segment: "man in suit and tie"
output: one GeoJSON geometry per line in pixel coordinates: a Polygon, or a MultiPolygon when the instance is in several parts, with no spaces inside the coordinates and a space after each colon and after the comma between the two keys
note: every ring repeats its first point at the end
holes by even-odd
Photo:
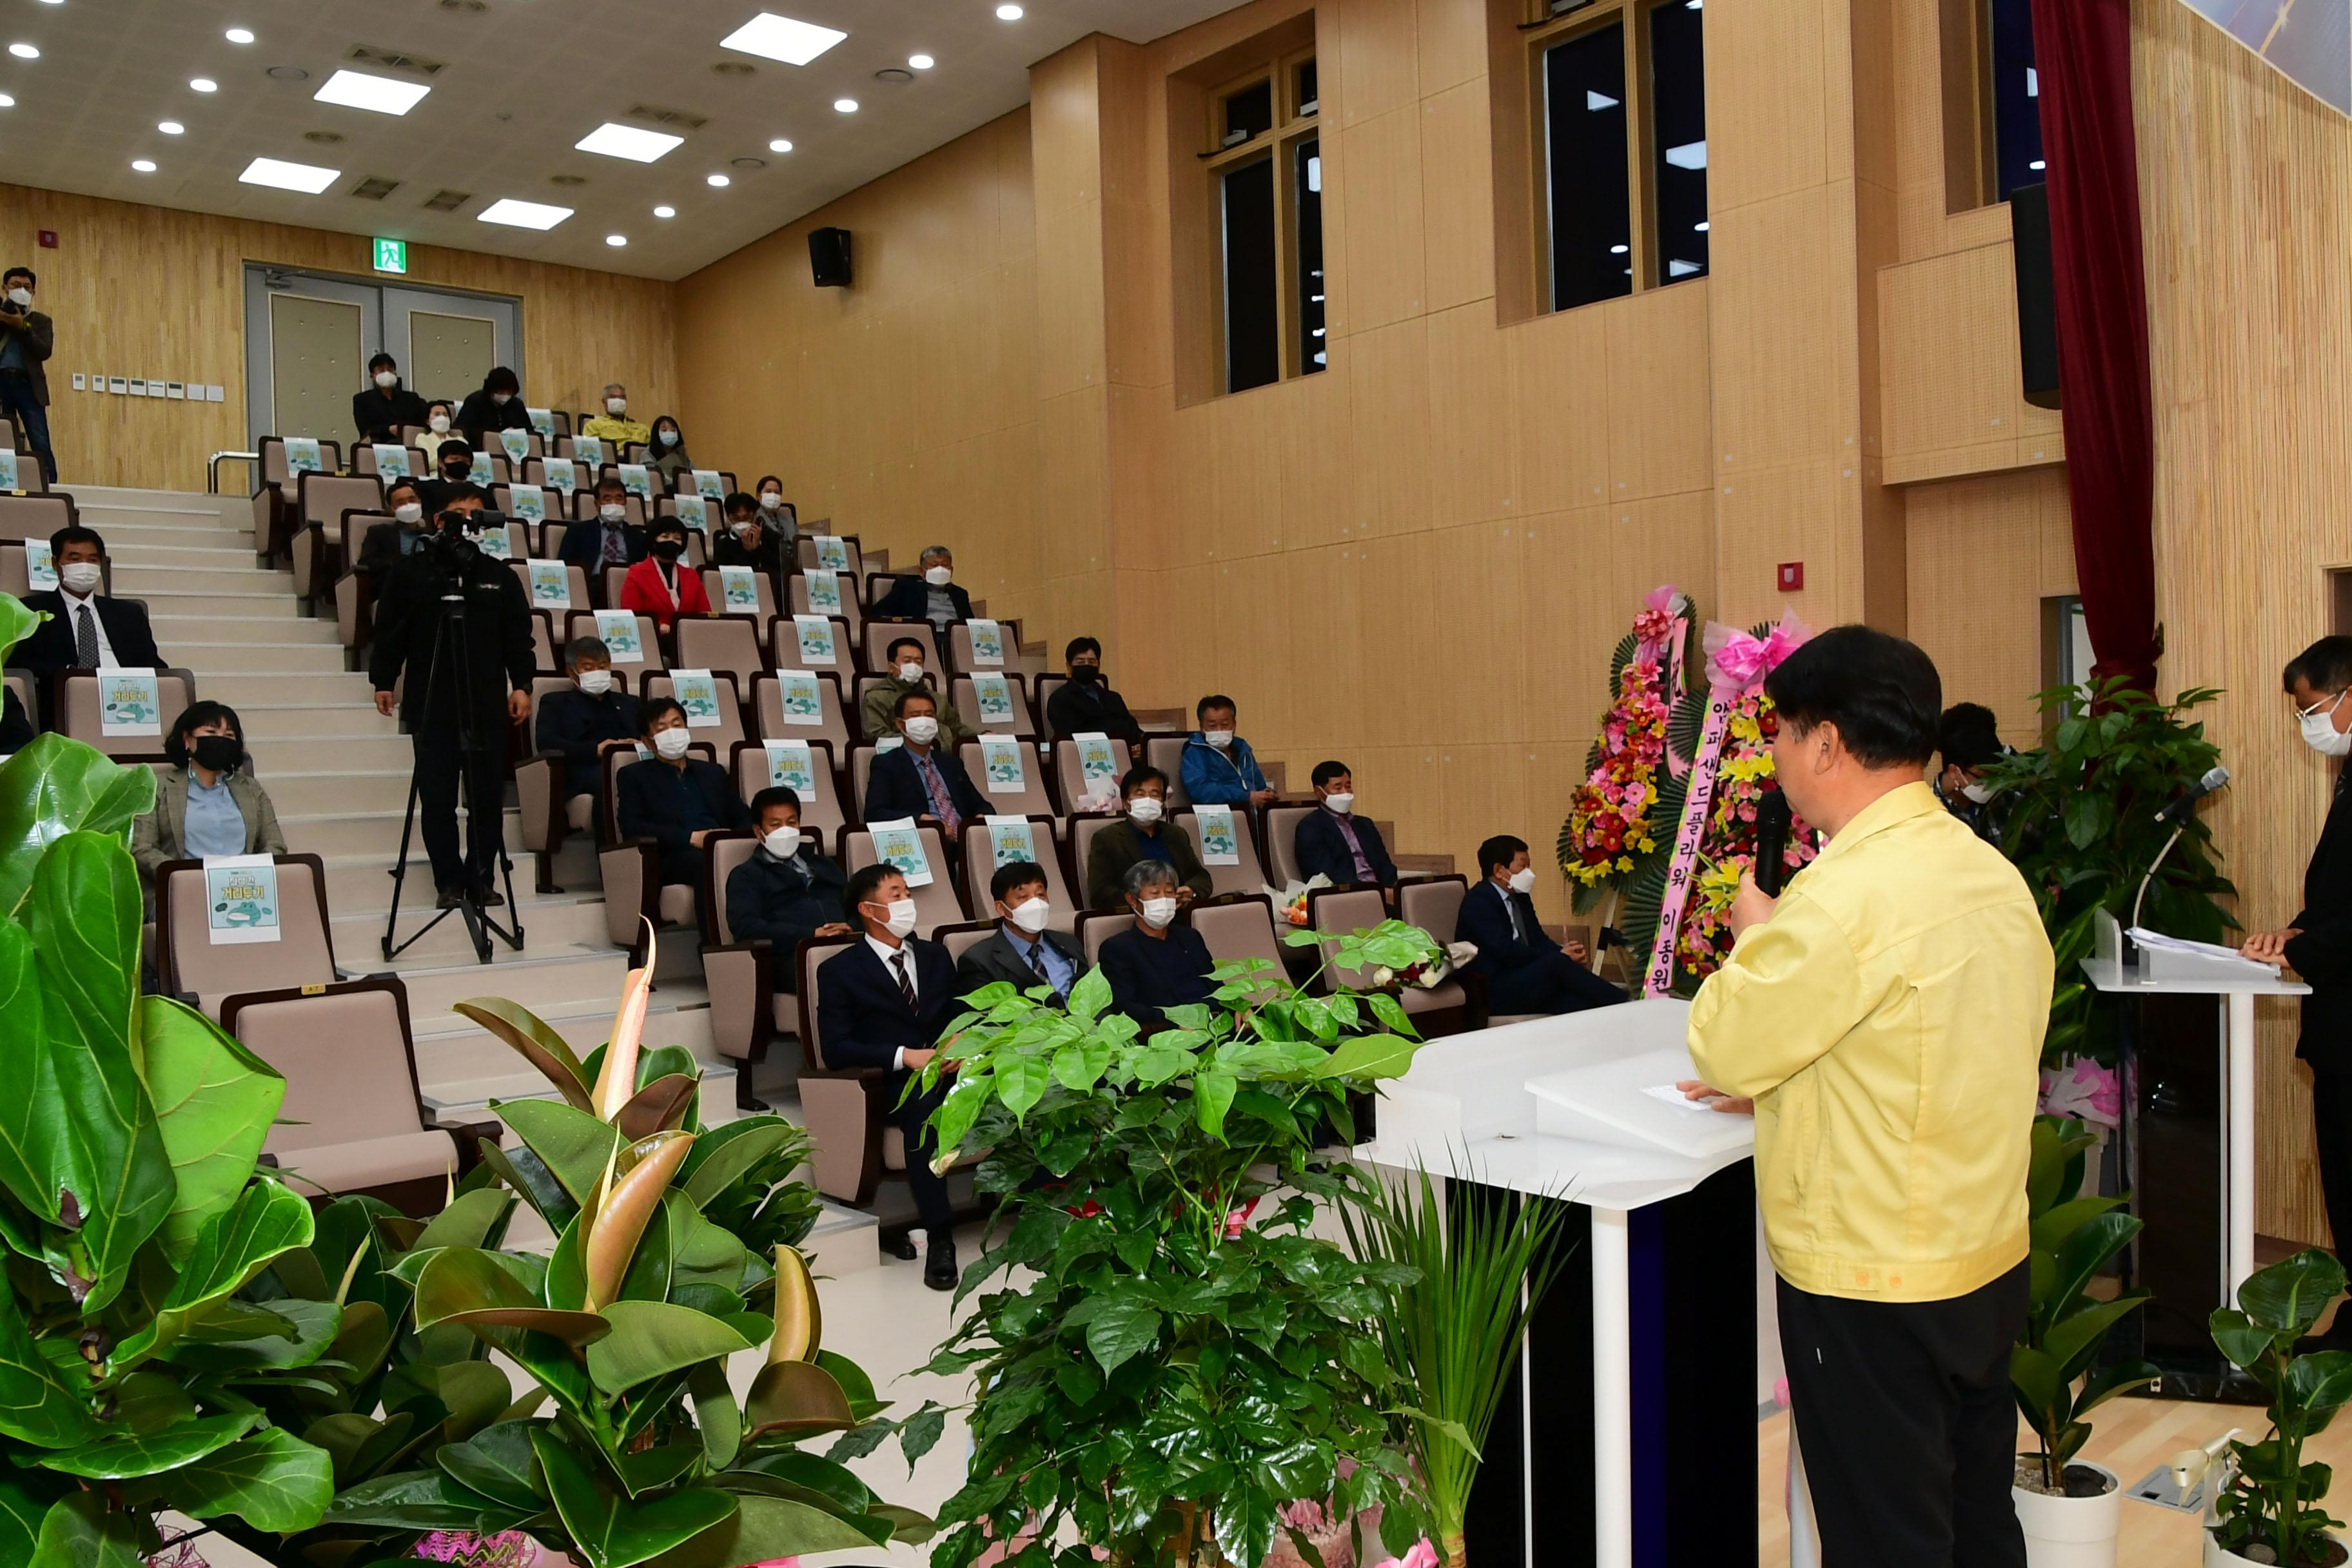
{"type": "Polygon", "coordinates": [[[1066,1005],[1071,990],[1089,968],[1079,947],[1070,939],[1046,928],[1051,913],[1045,873],[1037,864],[1015,860],[998,868],[992,879],[991,889],[999,922],[998,931],[966,951],[957,963],[957,975],[966,994],[992,983],[1007,982],[1026,992],[1042,984],[1052,987],[1057,1005],[1066,1005]]]}
{"type": "Polygon", "coordinates": [[[164,664],[154,642],[144,605],[102,595],[104,542],[97,531],[75,524],[56,531],[49,542],[60,587],[27,593],[23,603],[49,616],[14,650],[9,664],[33,671],[46,689],[49,677],[68,669],[161,668],[164,664]]]}
{"type": "Polygon", "coordinates": [[[905,1136],[907,1177],[928,1242],[923,1282],[935,1290],[952,1290],[959,1279],[947,1179],[931,1169],[937,1141],[927,1122],[948,1091],[944,1078],[929,1090],[907,1094],[911,1078],[933,1060],[946,1023],[961,1012],[955,967],[941,946],[913,937],[917,910],[902,872],[884,862],[864,868],[849,878],[842,899],[864,937],[817,967],[817,1026],[825,1063],[834,1068],[871,1068],[888,1074],[883,1091],[891,1121],[905,1136]]]}
{"type": "Polygon", "coordinates": [[[617,478],[606,478],[596,486],[597,516],[570,523],[560,541],[558,556],[564,563],[581,566],[594,583],[605,565],[631,566],[646,558],[648,548],[646,531],[628,525],[627,489],[617,478]]]}
{"type": "Polygon", "coordinates": [[[936,821],[948,843],[959,843],[963,824],[987,815],[989,806],[958,758],[940,747],[940,730],[936,700],[926,688],[902,691],[894,710],[894,721],[905,743],[875,758],[869,772],[863,815],[867,823],[911,819],[936,821]]]}
{"type": "Polygon", "coordinates": [[[926,548],[919,556],[920,579],[898,576],[889,592],[870,611],[874,619],[927,620],[932,625],[944,648],[950,626],[971,618],[971,602],[966,590],[953,582],[953,558],[948,547],[936,544],[926,548]]]}
{"type": "Polygon", "coordinates": [[[1627,1001],[1624,991],[1585,968],[1588,953],[1580,942],[1563,949],[1541,930],[1530,895],[1536,880],[1526,841],[1506,834],[1485,840],[1477,852],[1483,880],[1468,891],[1460,906],[1454,940],[1475,944],[1480,951],[1466,971],[1488,977],[1489,1006],[1492,1016],[1565,1014],[1627,1001]]]}
{"type": "Polygon", "coordinates": [[[1296,829],[1295,852],[1301,873],[1308,879],[1320,872],[1335,885],[1380,886],[1391,908],[1394,908],[1398,874],[1375,824],[1353,816],[1354,795],[1351,772],[1344,763],[1328,760],[1316,765],[1310,778],[1323,809],[1299,821],[1296,829]]]}

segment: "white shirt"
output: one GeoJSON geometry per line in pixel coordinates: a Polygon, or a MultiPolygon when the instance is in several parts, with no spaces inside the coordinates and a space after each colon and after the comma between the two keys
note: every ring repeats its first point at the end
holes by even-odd
{"type": "MultiPolygon", "coordinates": [[[[898,960],[899,953],[907,954],[904,973],[907,985],[915,991],[919,1002],[920,997],[919,983],[917,977],[917,967],[904,940],[896,948],[869,933],[864,940],[882,962],[886,970],[895,981],[901,975],[898,960]]],[[[905,1047],[900,1047],[893,1053],[893,1071],[905,1070],[905,1047]]]]}
{"type": "Polygon", "coordinates": [[[96,635],[100,668],[121,668],[110,641],[102,616],[95,609],[94,595],[78,596],[60,585],[58,592],[65,609],[68,629],[78,649],[81,606],[89,606],[89,619],[96,635]]]}

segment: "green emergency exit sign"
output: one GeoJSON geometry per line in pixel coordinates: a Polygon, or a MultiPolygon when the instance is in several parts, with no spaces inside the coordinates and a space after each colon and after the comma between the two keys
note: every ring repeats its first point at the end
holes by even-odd
{"type": "Polygon", "coordinates": [[[404,240],[375,237],[373,240],[373,268],[379,272],[404,275],[407,271],[407,247],[404,240]]]}

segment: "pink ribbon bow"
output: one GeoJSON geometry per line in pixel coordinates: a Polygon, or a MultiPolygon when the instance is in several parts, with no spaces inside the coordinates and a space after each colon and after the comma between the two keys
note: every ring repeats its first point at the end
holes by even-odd
{"type": "Polygon", "coordinates": [[[1704,640],[1710,685],[1717,689],[1741,692],[1756,687],[1812,634],[1789,610],[1761,639],[1745,632],[1712,622],[1707,626],[1704,640]]]}

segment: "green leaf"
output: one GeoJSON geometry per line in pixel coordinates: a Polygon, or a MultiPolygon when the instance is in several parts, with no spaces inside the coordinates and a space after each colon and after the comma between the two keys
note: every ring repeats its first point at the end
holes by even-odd
{"type": "Polygon", "coordinates": [[[2322,1422],[2352,1398],[2352,1352],[2328,1351],[2298,1356],[2289,1363],[2284,1379],[2284,1390],[2310,1418],[2322,1422]]]}
{"type": "Polygon", "coordinates": [[[2328,1303],[2346,1291],[2346,1273],[2339,1262],[2325,1251],[2312,1247],[2256,1271],[2239,1287],[2239,1304],[2254,1322],[2276,1331],[2307,1331],[2328,1303]]]}
{"type": "Polygon", "coordinates": [[[47,1477],[0,1474],[0,1563],[25,1563],[32,1561],[41,1531],[43,1519],[58,1491],[55,1484],[47,1477]]]}
{"type": "Polygon", "coordinates": [[[1013,1055],[999,1059],[993,1082],[999,1101],[1012,1113],[1017,1125],[1024,1121],[1027,1112],[1040,1101],[1051,1081],[1051,1067],[1044,1058],[1034,1055],[1013,1055]]]}
{"type": "Polygon", "coordinates": [[[1085,1324],[1087,1347],[1107,1376],[1157,1341],[1161,1321],[1158,1310],[1133,1296],[1094,1298],[1098,1304],[1085,1324]]]}
{"type": "Polygon", "coordinates": [[[579,1205],[539,1157],[519,1142],[511,1151],[486,1142],[481,1147],[482,1161],[503,1181],[530,1202],[552,1230],[560,1231],[579,1213],[579,1205]]]}
{"type": "Polygon", "coordinates": [[[1066,1043],[1056,1050],[1052,1062],[1052,1072],[1055,1080],[1075,1093],[1084,1094],[1092,1092],[1108,1067],[1112,1050],[1106,1040],[1089,1036],[1066,1043]]]}
{"type": "Polygon", "coordinates": [[[186,1263],[151,1323],[118,1345],[110,1363],[115,1375],[173,1343],[193,1321],[241,1288],[279,1254],[310,1244],[313,1237],[312,1212],[305,1200],[277,1181],[257,1179],[239,1194],[235,1205],[205,1221],[186,1263]]]}
{"type": "Polygon", "coordinates": [[[68,1495],[52,1505],[44,1517],[30,1568],[144,1568],[137,1517],[124,1510],[109,1510],[103,1494],[84,1491],[68,1495]]]}
{"type": "Polygon", "coordinates": [[[612,1302],[604,1310],[612,1332],[587,1346],[587,1365],[595,1386],[609,1393],[619,1393],[669,1373],[753,1347],[736,1330],[721,1321],[687,1307],[663,1302],[622,1300],[612,1302]]]}
{"type": "Polygon", "coordinates": [[[365,1481],[333,1497],[322,1521],[329,1526],[365,1526],[404,1531],[462,1529],[488,1534],[513,1527],[530,1515],[494,1501],[436,1469],[397,1472],[365,1481]]]}
{"type": "Polygon", "coordinates": [[[492,1110],[551,1170],[577,1204],[587,1205],[619,1144],[618,1131],[590,1114],[557,1101],[523,1100],[492,1102],[492,1110]]]}
{"type": "Polygon", "coordinates": [[[0,1289],[0,1434],[43,1447],[68,1448],[86,1442],[95,1429],[85,1401],[67,1386],[33,1341],[15,1289],[0,1289]]]}
{"type": "Polygon", "coordinates": [[[533,1482],[534,1457],[530,1437],[535,1425],[527,1420],[507,1420],[488,1426],[465,1441],[445,1445],[435,1455],[442,1468],[457,1482],[498,1502],[532,1512],[544,1507],[543,1495],[533,1482]]]}
{"type": "Polygon", "coordinates": [[[568,1043],[558,1033],[521,1005],[503,998],[488,997],[456,1002],[451,1010],[472,1020],[498,1037],[539,1068],[573,1109],[593,1115],[594,1108],[591,1094],[593,1080],[568,1043]]]}
{"type": "Polygon", "coordinates": [[[823,1365],[801,1360],[770,1363],[757,1375],[744,1403],[743,1413],[751,1439],[772,1432],[796,1437],[821,1432],[846,1430],[857,1421],[848,1395],[838,1378],[823,1365]]]}
{"type": "Polygon", "coordinates": [[[625,1501],[600,1487],[587,1467],[549,1431],[534,1430],[533,1445],[560,1518],[593,1568],[628,1568],[665,1553],[724,1521],[735,1512],[739,1503],[734,1495],[712,1489],[688,1489],[641,1501],[625,1501]]]}
{"type": "Polygon", "coordinates": [[[250,1175],[285,1093],[284,1078],[199,1012],[169,996],[141,996],[136,1016],[143,1077],[177,1184],[175,1199],[157,1235],[174,1264],[184,1262],[204,1220],[229,1205],[250,1175]]]}
{"type": "Polygon", "coordinates": [[[1073,988],[1067,1003],[1067,1016],[1081,1024],[1092,1025],[1112,1002],[1111,988],[1107,979],[1097,968],[1087,972],[1073,988]]]}
{"type": "Polygon", "coordinates": [[[700,1135],[674,1180],[674,1185],[684,1190],[698,1209],[706,1206],[784,1145],[799,1131],[778,1117],[742,1118],[700,1135]]]}
{"type": "Polygon", "coordinates": [[[198,1459],[239,1439],[262,1418],[258,1409],[185,1421],[152,1435],[127,1434],[40,1458],[42,1467],[88,1479],[112,1480],[143,1477],[198,1459]]]}
{"type": "Polygon", "coordinates": [[[1382,1079],[1402,1076],[1408,1068],[1420,1047],[1419,1042],[1390,1035],[1354,1037],[1340,1044],[1311,1075],[1315,1079],[1382,1079]]]}
{"type": "Polygon", "coordinates": [[[159,1500],[193,1517],[205,1520],[233,1513],[257,1531],[288,1534],[318,1525],[334,1495],[330,1455],[279,1428],[269,1428],[144,1484],[159,1500]]]}
{"type": "Polygon", "coordinates": [[[735,1460],[742,1438],[743,1420],[728,1379],[724,1360],[715,1360],[695,1367],[688,1375],[688,1387],[707,1462],[713,1470],[723,1470],[735,1460]]]}
{"type": "Polygon", "coordinates": [[[1211,1069],[1198,1073],[1193,1081],[1193,1110],[1197,1122],[1202,1131],[1212,1138],[1223,1142],[1225,1116],[1232,1104],[1238,1086],[1234,1076],[1228,1071],[1211,1069]]]}
{"type": "Polygon", "coordinates": [[[482,1188],[458,1195],[430,1221],[409,1250],[413,1253],[446,1247],[480,1248],[496,1245],[494,1237],[514,1205],[514,1195],[493,1188],[482,1188]]]}
{"type": "Polygon", "coordinates": [[[2209,1331],[2220,1350],[2234,1365],[2251,1371],[2256,1368],[2279,1339],[2279,1332],[2254,1323],[2239,1309],[2216,1309],[2209,1318],[2209,1331]]]}
{"type": "Polygon", "coordinates": [[[154,774],[144,764],[119,765],[88,745],[55,733],[44,733],[0,766],[0,914],[20,918],[44,848],[73,832],[82,831],[124,842],[133,819],[154,809],[154,774]]]}
{"type": "Polygon", "coordinates": [[[419,1276],[415,1292],[415,1322],[420,1331],[447,1321],[478,1329],[522,1329],[546,1333],[575,1345],[600,1339],[611,1331],[607,1320],[594,1313],[547,1308],[491,1254],[474,1247],[446,1247],[434,1253],[419,1276]]]}
{"type": "Polygon", "coordinates": [[[826,1552],[871,1551],[877,1543],[869,1535],[839,1516],[806,1502],[745,1493],[735,1498],[737,1508],[732,1517],[656,1559],[655,1568],[729,1568],[826,1552]]]}
{"type": "MultiPolygon", "coordinates": [[[[280,1326],[271,1331],[229,1338],[215,1336],[226,1314],[220,1308],[195,1325],[164,1353],[176,1365],[205,1372],[230,1372],[264,1369],[293,1370],[307,1366],[325,1357],[340,1337],[345,1310],[329,1301],[287,1298],[272,1303],[280,1326]]],[[[381,1310],[369,1302],[354,1303],[352,1311],[373,1313],[380,1324],[381,1310]]]]}

